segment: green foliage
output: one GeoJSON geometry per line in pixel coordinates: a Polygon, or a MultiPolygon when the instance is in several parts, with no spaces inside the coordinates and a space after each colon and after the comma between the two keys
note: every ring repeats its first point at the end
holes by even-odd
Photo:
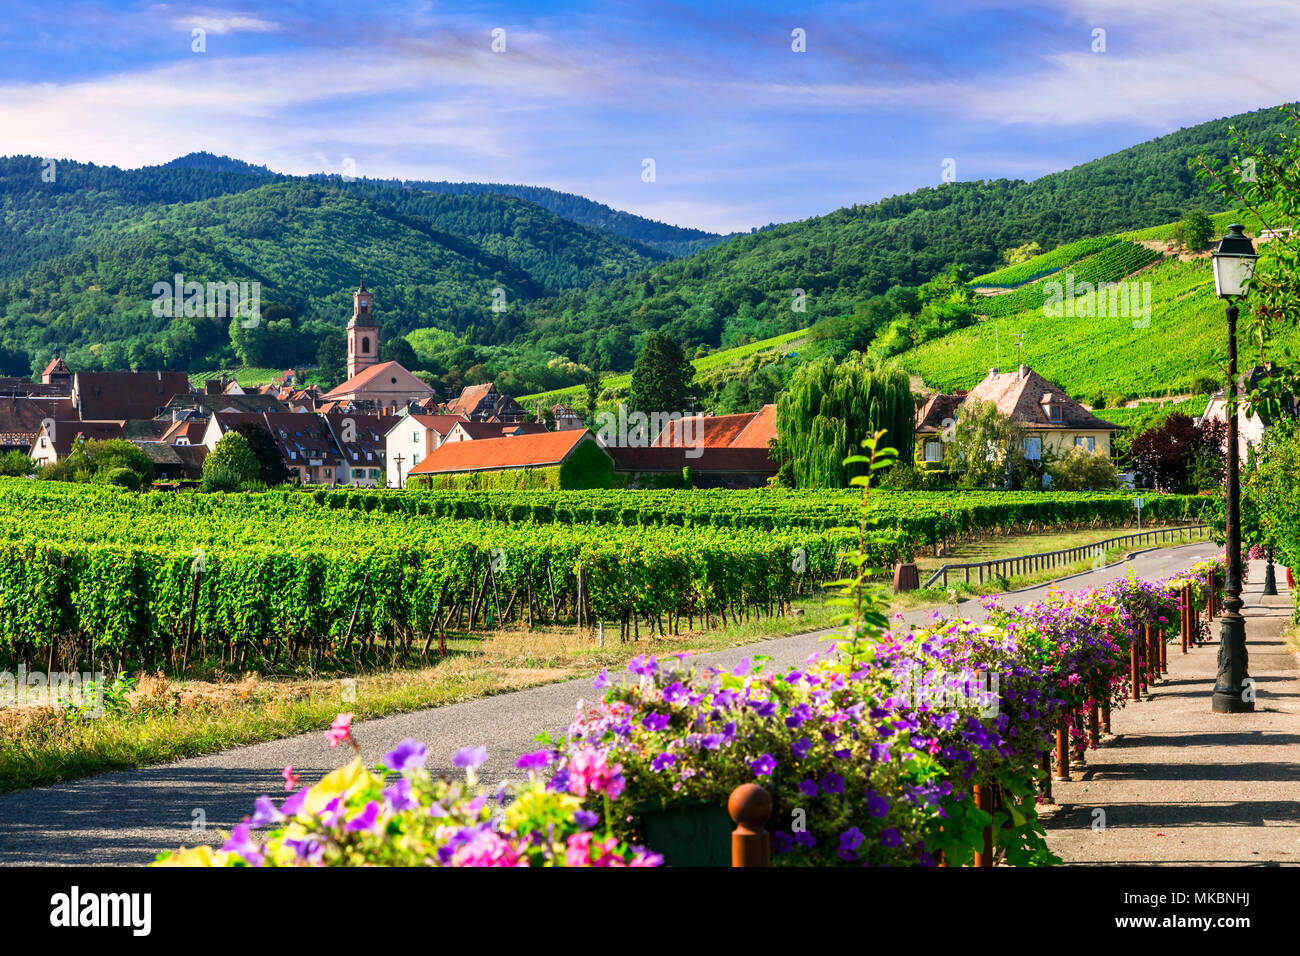
{"type": "Polygon", "coordinates": [[[628,403],[630,412],[683,412],[689,410],[690,390],[695,374],[694,368],[686,358],[681,348],[666,332],[652,332],[647,337],[633,369],[630,382],[628,403]]]}
{"type": "Polygon", "coordinates": [[[1114,489],[1119,485],[1117,470],[1109,456],[1089,452],[1083,448],[1075,447],[1062,459],[1049,469],[1053,488],[1062,491],[1101,491],[1114,489]]]}
{"type": "Polygon", "coordinates": [[[895,364],[872,364],[861,355],[855,355],[841,364],[829,358],[802,366],[794,373],[789,387],[777,403],[778,429],[781,457],[792,462],[792,475],[797,488],[838,488],[847,486],[859,470],[843,463],[855,451],[854,436],[884,431],[889,446],[911,448],[914,440],[914,411],[908,378],[895,364]]]}
{"type": "Polygon", "coordinates": [[[203,462],[203,491],[236,491],[245,483],[257,480],[262,472],[262,466],[248,439],[236,430],[226,432],[203,462]]]}
{"type": "Polygon", "coordinates": [[[979,488],[995,487],[1013,489],[1039,486],[1038,469],[1025,457],[1024,444],[1026,433],[1024,428],[999,411],[993,403],[967,398],[958,417],[946,455],[951,456],[962,470],[960,482],[964,487],[979,488]]]}
{"type": "Polygon", "coordinates": [[[248,481],[256,480],[267,486],[273,486],[289,481],[290,474],[274,438],[265,426],[252,422],[242,422],[233,426],[231,430],[245,438],[259,466],[258,475],[239,483],[240,487],[248,481]]]}
{"type": "Polygon", "coordinates": [[[1213,234],[1213,224],[1209,217],[1202,210],[1192,210],[1186,216],[1181,224],[1182,239],[1188,249],[1194,251],[1202,250],[1209,242],[1213,234]]]}
{"type": "Polygon", "coordinates": [[[1022,263],[1041,254],[1042,250],[1037,241],[1031,241],[1020,246],[1009,248],[1004,254],[1004,259],[1008,265],[1014,265],[1022,263]]]}
{"type": "Polygon", "coordinates": [[[569,490],[599,489],[612,487],[614,472],[613,463],[609,455],[600,448],[596,441],[582,441],[566,461],[560,466],[559,488],[569,490]]]}
{"type": "Polygon", "coordinates": [[[14,450],[0,455],[0,476],[9,476],[13,477],[22,476],[34,473],[34,465],[30,458],[22,452],[14,450]]]}

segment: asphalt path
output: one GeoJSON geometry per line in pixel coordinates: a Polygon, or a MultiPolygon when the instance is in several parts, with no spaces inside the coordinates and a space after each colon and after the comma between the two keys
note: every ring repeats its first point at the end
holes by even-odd
{"type": "MultiPolygon", "coordinates": [[[[290,764],[307,784],[340,765],[351,753],[330,749],[324,731],[316,732],[165,764],[107,773],[66,783],[0,795],[0,865],[138,865],[150,862],[160,850],[215,841],[250,812],[257,795],[283,795],[282,769],[290,764]]],[[[535,739],[542,730],[557,734],[569,725],[581,700],[596,698],[590,680],[584,678],[354,724],[353,733],[369,765],[408,736],[428,744],[430,770],[456,773],[449,760],[461,746],[486,746],[490,756],[479,777],[489,782],[519,776],[512,766],[520,754],[539,749],[535,739]]],[[[1082,588],[1125,576],[1132,570],[1144,577],[1160,577],[1187,567],[1219,550],[1205,541],[1135,554],[1127,561],[1059,580],[1061,587],[1082,588]]],[[[744,658],[762,654],[778,669],[801,663],[832,645],[834,632],[824,631],[755,642],[692,657],[699,666],[734,667],[744,658]]],[[[1005,594],[1003,604],[1025,604],[1044,596],[1050,584],[1005,594]]],[[[961,614],[978,620],[985,613],[978,600],[960,604],[961,614]]],[[[904,615],[908,622],[923,623],[932,612],[922,609],[904,615]]]]}

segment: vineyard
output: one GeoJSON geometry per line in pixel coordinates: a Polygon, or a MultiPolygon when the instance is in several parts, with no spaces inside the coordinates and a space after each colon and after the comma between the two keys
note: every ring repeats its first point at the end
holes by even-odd
{"type": "MultiPolygon", "coordinates": [[[[119,489],[3,479],[0,493],[0,667],[11,663],[179,666],[214,658],[251,668],[425,655],[448,629],[468,634],[512,622],[529,626],[616,625],[621,636],[676,632],[684,618],[689,628],[784,612],[792,594],[840,573],[843,552],[855,542],[859,500],[853,492],[455,492],[295,491],[248,495],[135,495],[119,489]]],[[[871,561],[881,567],[911,558],[917,546],[980,531],[1126,522],[1132,511],[1128,495],[970,492],[961,494],[881,493],[872,498],[871,561]]],[[[1147,519],[1176,521],[1195,513],[1202,499],[1151,496],[1147,519]]]]}
{"type": "Polygon", "coordinates": [[[1014,288],[1057,271],[1074,262],[1098,252],[1117,241],[1114,237],[1096,237],[1069,243],[1020,263],[977,277],[971,281],[972,287],[989,288],[1014,288]]]}

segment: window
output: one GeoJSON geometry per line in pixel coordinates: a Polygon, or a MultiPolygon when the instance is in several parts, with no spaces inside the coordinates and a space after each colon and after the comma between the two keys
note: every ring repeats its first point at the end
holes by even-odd
{"type": "Polygon", "coordinates": [[[939,441],[926,441],[924,448],[924,453],[925,461],[930,462],[939,462],[943,460],[943,444],[939,441]]]}
{"type": "Polygon", "coordinates": [[[418,454],[414,454],[412,457],[412,467],[418,464],[420,459],[418,454]]]}
{"type": "Polygon", "coordinates": [[[368,354],[370,350],[369,345],[369,341],[368,337],[363,337],[361,341],[361,348],[360,350],[362,354],[368,354]]]}
{"type": "Polygon", "coordinates": [[[1074,442],[1076,448],[1084,448],[1090,453],[1095,453],[1095,437],[1091,436],[1076,436],[1074,442]]]}
{"type": "Polygon", "coordinates": [[[1052,404],[1048,404],[1043,407],[1049,421],[1060,421],[1061,415],[1059,406],[1052,404]]]}
{"type": "Polygon", "coordinates": [[[420,433],[418,431],[413,433],[413,443],[418,445],[420,437],[420,433]]]}
{"type": "Polygon", "coordinates": [[[1027,460],[1036,461],[1041,459],[1042,438],[1038,437],[1026,437],[1023,442],[1024,453],[1027,460]]]}

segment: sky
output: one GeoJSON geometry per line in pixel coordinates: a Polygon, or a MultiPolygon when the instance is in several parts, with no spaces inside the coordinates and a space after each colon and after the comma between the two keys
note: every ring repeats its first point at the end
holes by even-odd
{"type": "Polygon", "coordinates": [[[1300,0],[992,0],[825,3],[629,2],[381,3],[364,0],[279,0],[273,3],[0,2],[0,155],[26,154],[130,167],[157,164],[197,149],[226,154],[285,173],[331,172],[368,177],[515,183],[548,186],[677,225],[727,232],[800,219],[955,179],[1035,178],[1199,122],[1300,98],[1300,0]]]}

